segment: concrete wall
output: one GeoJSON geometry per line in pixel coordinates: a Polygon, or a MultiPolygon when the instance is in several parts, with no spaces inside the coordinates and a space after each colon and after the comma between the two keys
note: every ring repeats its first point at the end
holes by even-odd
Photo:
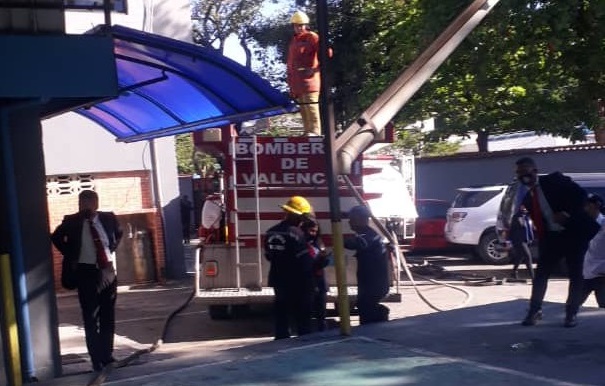
{"type": "Polygon", "coordinates": [[[67,113],[60,116],[43,121],[43,135],[46,170],[47,175],[100,172],[124,171],[133,170],[151,170],[151,163],[149,146],[147,142],[127,143],[118,143],[113,135],[92,121],[74,113],[67,113]]]}
{"type": "Polygon", "coordinates": [[[559,148],[522,150],[493,152],[483,156],[476,153],[444,157],[416,158],[416,192],[417,198],[430,198],[452,200],[456,193],[456,188],[478,185],[509,183],[514,176],[515,162],[519,157],[530,156],[536,161],[540,173],[546,173],[557,171],[570,173],[605,172],[605,147],[594,145],[584,145],[559,148]]]}
{"type": "MultiPolygon", "coordinates": [[[[162,222],[165,230],[164,237],[167,276],[171,278],[181,277],[185,274],[180,221],[178,179],[174,137],[170,137],[130,144],[117,143],[113,136],[92,121],[72,113],[68,113],[43,121],[44,149],[47,175],[121,171],[148,170],[155,178],[153,186],[154,201],[161,210],[162,222]]],[[[188,0],[128,0],[128,14],[112,13],[112,24],[117,24],[185,41],[191,42],[191,20],[188,0]]],[[[71,33],[83,33],[97,25],[105,23],[103,12],[69,11],[66,15],[66,32],[71,33]]]]}

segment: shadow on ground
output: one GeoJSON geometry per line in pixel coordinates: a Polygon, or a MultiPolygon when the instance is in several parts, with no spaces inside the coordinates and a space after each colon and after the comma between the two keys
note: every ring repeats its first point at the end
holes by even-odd
{"type": "Polygon", "coordinates": [[[340,337],[337,331],[309,335],[299,339],[270,342],[217,352],[210,357],[201,353],[190,353],[186,358],[183,351],[159,355],[151,354],[139,365],[115,370],[110,379],[113,385],[274,385],[290,384],[305,385],[474,385],[480,384],[529,386],[544,385],[602,385],[605,378],[605,341],[599,338],[603,333],[603,313],[593,309],[583,310],[578,327],[570,329],[562,328],[563,308],[562,304],[548,303],[544,305],[545,321],[534,327],[521,327],[518,316],[524,314],[526,301],[511,301],[407,318],[379,324],[354,328],[352,337],[340,337]]]}

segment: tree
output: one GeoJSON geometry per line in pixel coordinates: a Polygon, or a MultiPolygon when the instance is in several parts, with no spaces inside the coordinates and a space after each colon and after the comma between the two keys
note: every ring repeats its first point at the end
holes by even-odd
{"type": "Polygon", "coordinates": [[[193,34],[193,39],[195,43],[207,47],[211,47],[218,50],[219,52],[224,53],[226,40],[232,35],[237,36],[241,46],[244,50],[246,57],[246,66],[251,69],[252,63],[252,51],[250,48],[250,39],[249,30],[250,26],[255,24],[261,18],[260,14],[260,10],[263,0],[193,0],[192,4],[193,34]]]}
{"type": "MultiPolygon", "coordinates": [[[[454,134],[466,136],[477,132],[480,151],[487,151],[487,138],[492,134],[529,130],[560,135],[575,140],[580,140],[586,127],[595,129],[599,141],[605,140],[605,98],[603,94],[605,77],[605,28],[605,2],[596,0],[572,0],[564,2],[549,2],[533,0],[510,0],[500,2],[394,119],[397,128],[433,115],[438,119],[438,129],[426,140],[437,142],[454,134]]],[[[330,96],[334,103],[338,125],[346,128],[405,69],[472,0],[330,0],[329,36],[324,37],[335,50],[331,65],[334,86],[330,96]]],[[[277,53],[285,52],[287,20],[281,15],[279,20],[255,29],[253,35],[262,47],[278,47],[277,53]]],[[[310,6],[307,1],[296,1],[297,6],[310,6]]]]}
{"type": "Polygon", "coordinates": [[[184,134],[180,135],[177,135],[175,140],[177,163],[177,169],[179,174],[193,174],[197,172],[194,165],[193,160],[195,151],[191,134],[184,134]]]}
{"type": "MultiPolygon", "coordinates": [[[[246,67],[252,68],[252,52],[250,31],[253,26],[262,22],[263,18],[260,11],[264,0],[192,0],[193,39],[195,43],[205,47],[215,49],[224,55],[226,40],[232,36],[236,36],[246,56],[246,67]]],[[[178,136],[176,141],[178,169],[179,173],[197,173],[201,175],[205,175],[214,171],[214,166],[217,161],[214,157],[194,149],[191,134],[178,136]]]]}
{"type": "MultiPolygon", "coordinates": [[[[592,128],[598,121],[596,103],[602,94],[605,66],[603,52],[605,42],[604,29],[598,27],[605,22],[605,2],[598,1],[548,2],[515,0],[500,3],[483,22],[461,45],[396,118],[395,122],[411,122],[436,114],[441,126],[434,135],[435,141],[453,134],[466,135],[476,131],[481,151],[487,151],[487,139],[490,134],[530,129],[580,140],[582,133],[578,128],[584,124],[592,128]]],[[[336,98],[340,98],[343,116],[355,119],[355,113],[379,95],[402,71],[447,25],[471,1],[449,0],[399,1],[394,0],[366,1],[342,0],[343,15],[356,21],[353,27],[339,24],[335,43],[341,47],[335,49],[337,62],[339,52],[348,48],[346,62],[355,61],[358,74],[350,74],[351,69],[343,60],[336,66],[336,98]],[[348,28],[353,34],[346,33],[348,28]]]]}
{"type": "Polygon", "coordinates": [[[451,142],[431,139],[430,133],[423,133],[419,127],[409,127],[397,129],[397,138],[390,148],[396,151],[400,150],[410,152],[417,156],[438,156],[451,155],[456,153],[460,147],[460,142],[451,142]]]}
{"type": "Polygon", "coordinates": [[[196,174],[204,177],[212,174],[216,169],[217,159],[212,156],[195,149],[192,136],[191,134],[182,134],[176,136],[175,147],[176,145],[177,167],[178,173],[187,175],[196,174]]]}

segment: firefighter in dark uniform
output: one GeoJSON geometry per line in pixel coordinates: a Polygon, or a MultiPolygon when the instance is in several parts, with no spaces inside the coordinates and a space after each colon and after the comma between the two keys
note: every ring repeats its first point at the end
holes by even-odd
{"type": "Polygon", "coordinates": [[[385,244],[383,243],[382,238],[374,229],[369,226],[369,219],[371,214],[368,208],[364,206],[355,206],[348,213],[350,227],[357,235],[344,239],[344,248],[356,251],[357,265],[357,278],[358,292],[357,307],[359,311],[360,324],[364,324],[388,321],[389,309],[379,302],[388,294],[390,285],[388,256],[385,244]]]}
{"type": "Polygon", "coordinates": [[[293,196],[281,207],[285,213],[285,219],[268,230],[265,237],[265,256],[270,263],[269,280],[269,285],[274,288],[275,295],[274,302],[275,339],[282,339],[291,337],[289,327],[291,318],[295,321],[297,336],[303,335],[311,332],[312,305],[314,292],[313,269],[313,259],[310,254],[305,235],[301,228],[301,224],[312,211],[311,205],[305,198],[298,196],[293,196]]]}

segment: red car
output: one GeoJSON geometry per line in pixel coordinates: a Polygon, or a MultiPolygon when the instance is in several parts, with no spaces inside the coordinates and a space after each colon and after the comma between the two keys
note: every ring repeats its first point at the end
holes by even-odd
{"type": "Polygon", "coordinates": [[[412,251],[443,249],[452,246],[445,238],[444,229],[446,222],[446,214],[447,210],[451,205],[449,201],[434,199],[416,199],[416,207],[418,216],[415,222],[415,236],[410,245],[412,251]]]}

